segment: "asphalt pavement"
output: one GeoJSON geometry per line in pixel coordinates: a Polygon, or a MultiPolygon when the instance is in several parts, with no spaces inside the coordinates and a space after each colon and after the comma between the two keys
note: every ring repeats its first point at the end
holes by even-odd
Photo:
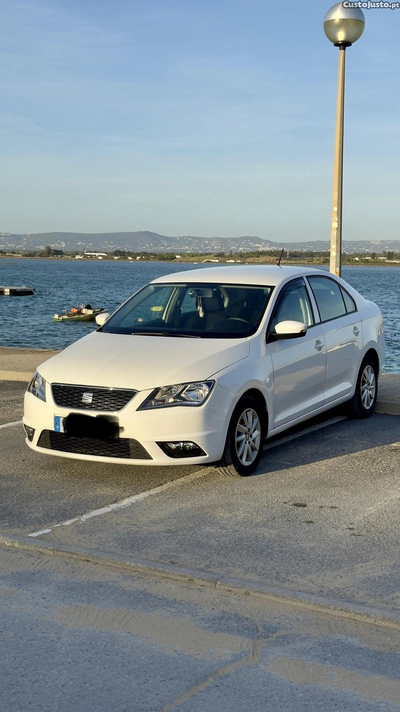
{"type": "Polygon", "coordinates": [[[1,485],[0,515],[2,540],[28,549],[38,547],[123,563],[140,571],[144,569],[217,585],[231,585],[244,590],[270,593],[397,619],[400,614],[400,564],[398,555],[400,487],[399,483],[400,417],[377,414],[366,420],[349,420],[340,408],[266,443],[261,463],[253,477],[241,479],[227,477],[211,467],[179,466],[163,468],[122,466],[72,460],[34,453],[27,448],[20,421],[23,383],[2,382],[3,415],[10,419],[0,426],[0,447],[3,454],[1,485]]]}
{"type": "Polygon", "coordinates": [[[234,586],[245,591],[259,591],[400,620],[400,563],[398,555],[400,486],[399,482],[400,416],[377,415],[366,421],[351,421],[339,415],[267,444],[257,474],[247,479],[228,478],[212,468],[149,468],[96,464],[40,455],[27,450],[20,425],[0,430],[0,447],[5,454],[1,484],[0,518],[2,535],[28,549],[40,546],[54,551],[75,552],[84,558],[97,557],[125,564],[129,568],[151,571],[218,585],[234,586]]]}
{"type": "Polygon", "coordinates": [[[0,669],[0,707],[6,712],[72,712],[110,712],[248,712],[395,712],[399,710],[400,690],[400,631],[395,627],[312,610],[307,611],[283,601],[246,596],[155,577],[140,575],[86,561],[31,552],[0,549],[0,626],[2,642],[2,663],[0,669]]]}
{"type": "MultiPolygon", "coordinates": [[[[0,623],[5,643],[0,688],[1,707],[9,712],[29,708],[36,712],[103,709],[194,712],[254,710],[384,712],[400,709],[400,561],[398,556],[400,487],[400,376],[389,374],[382,377],[378,413],[365,421],[349,420],[341,408],[267,443],[257,473],[246,479],[229,478],[210,467],[146,468],[83,462],[36,454],[26,447],[21,423],[23,394],[29,375],[43,358],[43,352],[21,354],[16,379],[0,382],[0,623]]],[[[13,358],[7,349],[7,370],[0,359],[0,371],[9,374],[13,358]]]]}

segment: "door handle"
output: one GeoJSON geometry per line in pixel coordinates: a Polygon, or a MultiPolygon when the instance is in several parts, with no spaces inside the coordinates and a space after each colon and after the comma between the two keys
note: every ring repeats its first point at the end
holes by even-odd
{"type": "Polygon", "coordinates": [[[324,345],[320,340],[317,340],[315,344],[315,349],[319,351],[321,351],[324,345]]]}
{"type": "Polygon", "coordinates": [[[354,326],[353,331],[354,335],[358,336],[360,333],[360,329],[356,326],[354,326]]]}

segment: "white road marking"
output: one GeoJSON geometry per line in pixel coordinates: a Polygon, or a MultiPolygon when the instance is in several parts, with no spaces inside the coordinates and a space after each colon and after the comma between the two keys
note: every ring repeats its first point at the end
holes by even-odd
{"type": "Polygon", "coordinates": [[[49,528],[47,529],[41,530],[41,531],[29,534],[30,537],[37,537],[47,533],[49,533],[53,530],[49,528]]]}
{"type": "MultiPolygon", "coordinates": [[[[48,528],[29,534],[29,537],[35,538],[50,533],[56,528],[71,525],[78,522],[83,523],[92,518],[118,510],[129,507],[136,503],[156,494],[175,488],[201,478],[209,472],[209,469],[206,467],[199,471],[141,493],[127,498],[121,501],[100,508],[79,516],[54,525],[52,528],[48,528]]],[[[339,416],[323,423],[314,425],[299,432],[280,439],[273,443],[264,446],[263,450],[268,450],[310,433],[346,419],[346,416],[339,416]]]]}
{"type": "Polygon", "coordinates": [[[22,424],[22,420],[18,420],[20,421],[16,421],[0,425],[0,429],[4,429],[10,427],[11,427],[22,424]]]}
{"type": "MultiPolygon", "coordinates": [[[[206,468],[202,470],[183,477],[152,489],[127,498],[123,500],[92,511],[80,516],[55,525],[53,528],[67,526],[77,522],[85,522],[94,517],[109,513],[116,510],[129,507],[137,502],[164,491],[174,488],[205,476],[210,471],[206,468]]],[[[43,530],[29,534],[30,537],[37,537],[51,532],[52,528],[48,528],[43,530]]]]}

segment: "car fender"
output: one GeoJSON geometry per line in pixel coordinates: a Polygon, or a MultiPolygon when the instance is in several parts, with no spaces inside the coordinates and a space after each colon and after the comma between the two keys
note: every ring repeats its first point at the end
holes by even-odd
{"type": "Polygon", "coordinates": [[[252,390],[258,391],[261,395],[265,403],[266,414],[272,414],[273,397],[273,376],[272,361],[270,356],[265,348],[263,354],[254,353],[253,348],[249,357],[225,369],[214,375],[217,381],[219,386],[229,393],[231,400],[229,411],[227,414],[226,427],[226,431],[228,429],[230,420],[233,412],[237,404],[244,395],[252,390]]]}
{"type": "Polygon", "coordinates": [[[379,370],[382,374],[385,358],[385,332],[383,318],[380,312],[375,313],[377,314],[363,320],[362,324],[363,342],[363,350],[361,363],[368,351],[372,350],[376,352],[379,360],[379,370]]]}

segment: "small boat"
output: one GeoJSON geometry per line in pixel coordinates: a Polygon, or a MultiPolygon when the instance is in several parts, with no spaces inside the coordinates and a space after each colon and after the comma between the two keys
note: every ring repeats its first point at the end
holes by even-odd
{"type": "Polygon", "coordinates": [[[87,304],[79,307],[73,307],[69,310],[54,314],[53,319],[56,322],[61,322],[65,321],[72,322],[79,322],[94,321],[97,315],[104,312],[104,308],[98,309],[93,309],[91,305],[87,304]]]}
{"type": "Polygon", "coordinates": [[[34,295],[34,289],[24,286],[10,286],[12,287],[4,286],[0,286],[0,295],[9,296],[25,296],[34,295]]]}

